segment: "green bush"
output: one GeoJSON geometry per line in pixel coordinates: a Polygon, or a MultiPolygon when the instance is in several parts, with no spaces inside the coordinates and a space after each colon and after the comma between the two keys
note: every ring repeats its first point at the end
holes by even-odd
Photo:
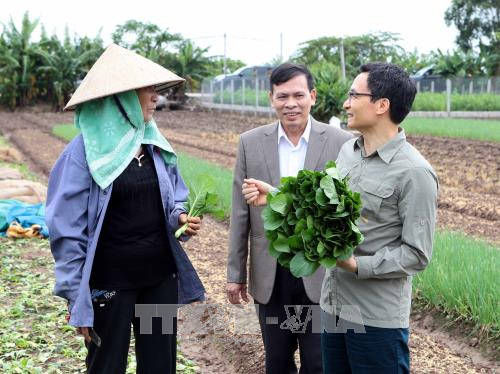
{"type": "Polygon", "coordinates": [[[314,77],[317,94],[316,104],[312,108],[311,113],[315,119],[328,123],[332,116],[341,116],[343,103],[345,101],[347,92],[350,86],[350,82],[342,80],[341,72],[338,66],[332,63],[326,62],[320,62],[311,66],[311,72],[314,77]]]}

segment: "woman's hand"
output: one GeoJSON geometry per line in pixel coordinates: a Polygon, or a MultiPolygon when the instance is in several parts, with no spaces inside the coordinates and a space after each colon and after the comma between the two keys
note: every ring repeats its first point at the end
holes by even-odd
{"type": "Polygon", "coordinates": [[[85,340],[85,342],[90,343],[91,341],[90,333],[89,331],[89,327],[77,327],[76,329],[77,333],[83,336],[85,340]]]}
{"type": "Polygon", "coordinates": [[[259,180],[250,178],[251,179],[244,179],[244,183],[242,185],[242,193],[244,198],[249,205],[258,206],[262,206],[267,204],[267,193],[274,189],[273,187],[267,183],[259,180]]]}
{"type": "Polygon", "coordinates": [[[189,236],[195,236],[201,228],[201,223],[202,217],[191,217],[189,216],[185,213],[181,213],[179,216],[179,225],[182,226],[187,223],[188,223],[188,227],[184,233],[185,234],[189,236]]]}

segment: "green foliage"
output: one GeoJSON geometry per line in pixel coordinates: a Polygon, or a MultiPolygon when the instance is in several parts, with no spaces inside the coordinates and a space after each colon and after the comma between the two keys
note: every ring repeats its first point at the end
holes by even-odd
{"type": "MultiPolygon", "coordinates": [[[[207,77],[214,77],[218,75],[223,74],[224,62],[224,58],[220,56],[214,56],[209,58],[210,62],[207,68],[208,70],[207,77]]],[[[242,60],[235,60],[230,58],[226,58],[226,72],[232,72],[246,65],[242,60]]]]}
{"type": "Polygon", "coordinates": [[[75,91],[78,80],[83,78],[91,66],[103,51],[102,40],[98,35],[95,39],[84,38],[80,40],[77,36],[72,42],[66,29],[66,35],[63,43],[55,36],[48,38],[43,34],[39,44],[40,49],[37,53],[43,63],[36,69],[40,77],[40,97],[44,97],[52,102],[56,110],[62,110],[66,102],[68,102],[71,94],[75,91]]]}
{"type": "Polygon", "coordinates": [[[98,36],[94,39],[76,37],[71,41],[67,30],[65,39],[62,43],[55,35],[48,37],[42,25],[41,37],[39,43],[31,40],[33,33],[39,24],[38,19],[31,21],[27,11],[23,18],[21,27],[19,30],[12,19],[4,29],[0,37],[0,103],[13,109],[18,106],[30,105],[38,100],[51,101],[56,109],[61,109],[75,88],[76,81],[82,78],[91,65],[102,51],[102,39],[98,36]]]}
{"type": "Polygon", "coordinates": [[[31,20],[27,11],[23,17],[20,30],[11,18],[0,37],[0,103],[9,106],[12,110],[17,106],[27,105],[36,94],[36,73],[37,59],[36,54],[39,49],[38,45],[31,42],[32,34],[39,24],[39,19],[31,20]]]}
{"type": "MultiPolygon", "coordinates": [[[[19,29],[11,18],[0,35],[0,103],[13,109],[19,106],[29,105],[39,101],[51,102],[56,110],[60,110],[68,100],[78,83],[84,76],[103,51],[103,41],[99,35],[93,38],[70,38],[68,30],[62,42],[56,35],[48,36],[42,24],[40,42],[32,42],[32,36],[39,25],[39,19],[31,20],[27,11],[19,29]]],[[[198,88],[201,80],[209,74],[216,63],[206,56],[208,49],[197,48],[191,41],[183,39],[180,34],[173,34],[153,24],[130,20],[118,26],[112,36],[114,42],[132,50],[172,70],[187,80],[189,89],[194,90],[198,88]]],[[[180,86],[173,89],[169,95],[172,100],[181,100],[185,98],[184,87],[180,86]]]]}
{"type": "Polygon", "coordinates": [[[206,54],[208,52],[208,48],[203,49],[195,46],[191,41],[187,40],[180,43],[176,57],[172,60],[171,69],[175,71],[180,76],[186,79],[190,91],[192,91],[199,88],[199,85],[205,76],[209,75],[209,68],[210,61],[206,54]]]}
{"type": "Polygon", "coordinates": [[[500,276],[499,266],[500,262],[500,249],[481,241],[474,240],[458,233],[443,232],[437,234],[435,240],[432,260],[425,270],[414,277],[413,286],[415,293],[415,297],[422,299],[426,302],[465,320],[471,321],[479,327],[484,328],[491,333],[492,337],[500,338],[500,302],[498,296],[498,280],[500,276]]]}
{"type": "MultiPolygon", "coordinates": [[[[218,218],[223,218],[225,214],[224,210],[221,205],[220,198],[214,180],[207,174],[200,174],[197,178],[189,179],[186,183],[189,188],[189,193],[187,202],[184,204],[189,217],[199,217],[205,214],[209,214],[218,218]]],[[[188,229],[188,223],[186,223],[175,232],[175,237],[178,238],[188,229]]]]}
{"type": "Polygon", "coordinates": [[[445,20],[448,25],[454,24],[458,31],[456,42],[460,49],[466,52],[479,51],[479,55],[485,60],[488,75],[500,76],[500,8],[498,0],[452,0],[452,5],[445,11],[445,20]]]}
{"type": "Polygon", "coordinates": [[[475,140],[488,141],[500,143],[500,120],[484,120],[462,119],[434,118],[426,118],[408,117],[401,125],[407,134],[431,135],[432,136],[457,138],[475,140]]]}
{"type": "MultiPolygon", "coordinates": [[[[178,75],[186,79],[189,90],[198,89],[200,82],[209,74],[211,62],[207,54],[209,48],[200,48],[196,46],[189,40],[185,40],[182,35],[177,33],[173,34],[167,30],[162,30],[158,26],[151,23],[145,23],[133,20],[128,20],[123,25],[119,25],[112,36],[114,42],[128,49],[133,50],[142,55],[173,71],[178,75]]],[[[170,95],[175,99],[182,99],[184,95],[184,86],[178,86],[170,95]]]]}
{"type": "Polygon", "coordinates": [[[397,44],[400,39],[398,34],[385,32],[379,32],[357,36],[349,36],[344,38],[334,37],[323,37],[301,43],[301,47],[292,55],[292,60],[310,66],[318,62],[328,62],[340,67],[340,53],[341,43],[343,44],[347,79],[349,80],[358,74],[360,66],[365,63],[373,61],[386,61],[398,63],[404,60],[405,52],[403,48],[397,44]]]}
{"type": "Polygon", "coordinates": [[[145,23],[133,20],[127,20],[123,25],[118,25],[112,36],[113,42],[125,48],[130,49],[164,66],[168,67],[174,58],[177,46],[183,39],[180,34],[173,34],[167,30],[161,30],[157,25],[150,23],[145,23]]]}
{"type": "Polygon", "coordinates": [[[362,242],[363,236],[355,224],[360,215],[361,201],[360,194],[351,192],[347,185],[347,180],[339,177],[335,162],[331,161],[325,165],[325,171],[321,172],[306,170],[301,170],[296,177],[286,177],[281,179],[281,184],[277,191],[267,195],[268,203],[262,213],[266,238],[270,241],[269,252],[282,266],[290,268],[291,273],[296,277],[304,277],[312,275],[317,268],[321,265],[328,268],[335,266],[337,258],[346,259],[352,255],[354,248],[362,242]]]}
{"type": "Polygon", "coordinates": [[[444,55],[439,49],[435,52],[431,53],[434,67],[435,73],[447,77],[462,77],[481,76],[486,74],[486,70],[479,55],[472,53],[472,51],[465,52],[458,50],[459,51],[448,52],[444,55]]]}
{"type": "Polygon", "coordinates": [[[311,113],[315,119],[328,123],[330,119],[334,115],[338,117],[343,111],[342,107],[348,90],[350,86],[350,82],[342,80],[340,68],[336,65],[329,62],[323,61],[312,65],[310,69],[315,81],[315,86],[317,93],[316,103],[312,108],[311,113]]]}

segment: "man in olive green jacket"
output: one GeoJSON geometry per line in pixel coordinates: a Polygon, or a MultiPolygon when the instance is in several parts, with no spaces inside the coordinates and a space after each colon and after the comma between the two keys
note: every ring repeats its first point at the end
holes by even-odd
{"type": "MultiPolygon", "coordinates": [[[[325,373],[409,373],[408,327],[411,302],[412,276],[426,267],[431,259],[437,207],[438,180],[433,168],[415,148],[408,143],[403,129],[399,126],[409,112],[416,94],[415,84],[404,70],[396,65],[384,63],[370,63],[362,66],[360,74],[354,79],[344,105],[348,120],[348,127],[361,133],[359,138],[350,140],[343,145],[337,161],[340,176],[349,178],[349,187],[361,194],[362,203],[361,218],[357,223],[365,241],[356,248],[352,257],[344,261],[338,260],[335,268],[326,272],[321,293],[322,322],[325,330],[322,334],[323,367],[325,373]]],[[[259,181],[249,180],[243,187],[243,194],[248,203],[258,205],[263,203],[268,186],[259,181]]]]}

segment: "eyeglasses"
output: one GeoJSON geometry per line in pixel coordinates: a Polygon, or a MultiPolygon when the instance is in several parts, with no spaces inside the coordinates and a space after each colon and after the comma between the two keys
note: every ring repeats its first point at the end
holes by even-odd
{"type": "Polygon", "coordinates": [[[375,95],[368,93],[360,93],[353,91],[348,91],[347,94],[348,98],[347,99],[349,102],[350,105],[352,98],[356,98],[356,99],[360,96],[376,97],[375,95]]]}

